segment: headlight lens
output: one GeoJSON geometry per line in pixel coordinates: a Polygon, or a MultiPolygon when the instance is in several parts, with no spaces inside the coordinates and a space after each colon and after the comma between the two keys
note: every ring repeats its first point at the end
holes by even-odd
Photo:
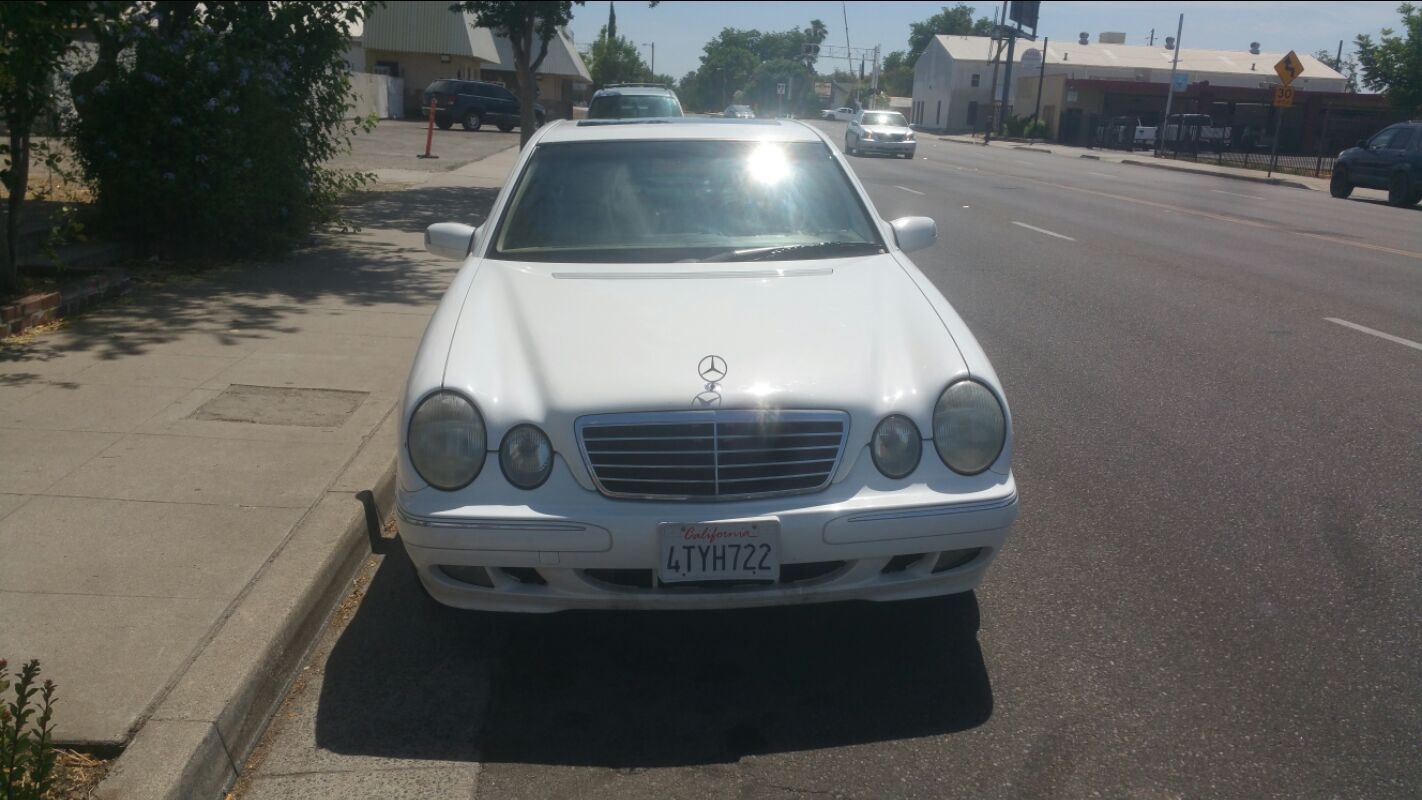
{"type": "Polygon", "coordinates": [[[875,465],[885,476],[895,479],[903,478],[912,472],[917,466],[921,457],[922,441],[919,430],[909,418],[898,414],[885,417],[875,429],[871,443],[871,451],[875,465]]]}
{"type": "Polygon", "coordinates": [[[447,491],[457,490],[471,483],[483,467],[486,447],[486,431],[483,419],[470,401],[455,392],[440,391],[425,397],[411,417],[407,439],[410,458],[418,474],[433,487],[447,491]]]}
{"type": "Polygon", "coordinates": [[[534,489],[541,485],[551,472],[553,451],[548,437],[536,426],[529,424],[521,424],[510,430],[504,437],[500,451],[500,464],[506,478],[513,484],[523,489],[534,489]]]}
{"type": "Polygon", "coordinates": [[[967,475],[977,474],[989,468],[1001,452],[1004,444],[1006,423],[1003,411],[994,394],[982,384],[972,380],[963,380],[949,386],[940,397],[934,411],[934,445],[944,464],[956,472],[967,475]]]}

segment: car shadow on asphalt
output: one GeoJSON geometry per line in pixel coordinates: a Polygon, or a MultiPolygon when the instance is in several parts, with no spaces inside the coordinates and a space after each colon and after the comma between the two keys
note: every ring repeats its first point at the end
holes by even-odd
{"type": "Polygon", "coordinates": [[[977,639],[979,612],[974,594],[892,604],[848,603],[726,612],[568,612],[551,615],[500,615],[456,611],[436,604],[421,590],[403,548],[395,546],[377,570],[362,604],[330,652],[316,715],[316,745],[336,753],[391,758],[636,768],[735,762],[741,756],[815,749],[946,734],[982,725],[993,713],[992,689],[977,639]]]}

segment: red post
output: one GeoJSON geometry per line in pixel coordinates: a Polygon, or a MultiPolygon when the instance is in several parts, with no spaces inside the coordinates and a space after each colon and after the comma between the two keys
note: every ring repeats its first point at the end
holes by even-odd
{"type": "Polygon", "coordinates": [[[431,95],[430,99],[426,149],[424,154],[416,157],[421,158],[439,158],[431,154],[433,131],[435,126],[436,112],[436,108],[438,101],[437,96],[431,95]]]}

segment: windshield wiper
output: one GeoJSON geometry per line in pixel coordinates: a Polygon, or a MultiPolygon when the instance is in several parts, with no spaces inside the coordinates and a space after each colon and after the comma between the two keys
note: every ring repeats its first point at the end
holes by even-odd
{"type": "Polygon", "coordinates": [[[774,260],[786,254],[807,254],[813,252],[848,254],[853,253],[873,253],[882,252],[882,247],[876,243],[866,242],[827,241],[819,242],[739,249],[725,252],[703,259],[702,262],[752,261],[774,260]]]}

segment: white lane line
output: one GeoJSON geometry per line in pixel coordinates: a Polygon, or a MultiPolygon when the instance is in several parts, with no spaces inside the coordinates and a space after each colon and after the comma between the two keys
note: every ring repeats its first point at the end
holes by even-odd
{"type": "Polygon", "coordinates": [[[1228,191],[1225,190],[1211,189],[1212,192],[1227,195],[1251,199],[1262,200],[1267,199],[1261,196],[1252,195],[1228,191]]]}
{"type": "Polygon", "coordinates": [[[1048,230],[1018,221],[1011,221],[1014,225],[1050,236],[1069,241],[1076,241],[1074,238],[1048,230]]]}
{"type": "Polygon", "coordinates": [[[922,196],[926,194],[923,192],[899,185],[894,185],[895,187],[912,194],[922,196]]]}
{"type": "Polygon", "coordinates": [[[1101,177],[1112,178],[1116,177],[1116,176],[1104,173],[1096,172],[1092,171],[1088,171],[1087,175],[1088,174],[1097,176],[1101,177]]]}
{"type": "Polygon", "coordinates": [[[1422,351],[1422,343],[1406,339],[1338,318],[1323,318],[1327,321],[1387,340],[1422,351]]]}

